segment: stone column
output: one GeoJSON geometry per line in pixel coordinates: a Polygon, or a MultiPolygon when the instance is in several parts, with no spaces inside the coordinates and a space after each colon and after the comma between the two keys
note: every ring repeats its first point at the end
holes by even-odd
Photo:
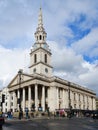
{"type": "Polygon", "coordinates": [[[94,96],[93,101],[93,110],[96,110],[96,100],[94,96]]]}
{"type": "Polygon", "coordinates": [[[78,93],[76,91],[76,109],[78,109],[78,93]]]}
{"type": "Polygon", "coordinates": [[[8,110],[7,110],[8,112],[11,108],[11,93],[9,93],[8,102],[8,110]]]}
{"type": "Polygon", "coordinates": [[[35,109],[37,112],[38,108],[38,86],[39,85],[35,84],[35,109]]]}
{"type": "Polygon", "coordinates": [[[48,106],[50,109],[50,88],[49,86],[47,91],[48,95],[48,106]]]}
{"type": "Polygon", "coordinates": [[[86,94],[86,109],[88,109],[88,96],[86,94]]]}
{"type": "Polygon", "coordinates": [[[45,110],[45,86],[42,86],[42,106],[44,112],[45,110]]]}
{"type": "Polygon", "coordinates": [[[93,110],[93,102],[92,97],[89,97],[89,100],[90,110],[93,110]]]}
{"type": "Polygon", "coordinates": [[[51,111],[55,111],[55,110],[57,107],[57,100],[56,93],[57,95],[56,88],[57,87],[50,87],[49,92],[49,110],[51,111]]]}
{"type": "Polygon", "coordinates": [[[85,111],[87,108],[87,106],[86,95],[84,97],[85,107],[85,111]]]}
{"type": "Polygon", "coordinates": [[[69,98],[69,93],[67,89],[66,88],[65,95],[66,103],[65,101],[66,108],[69,108],[69,100],[68,96],[69,98]]]}
{"type": "Polygon", "coordinates": [[[13,95],[13,112],[15,112],[16,106],[16,95],[14,90],[13,95]]]}
{"type": "Polygon", "coordinates": [[[81,109],[83,109],[83,93],[81,96],[81,109]]]}
{"type": "MultiPolygon", "coordinates": [[[[18,88],[17,92],[18,90],[17,98],[17,102],[19,98],[20,100],[20,92],[18,88]]],[[[18,112],[19,110],[19,103],[18,105],[18,112]]]]}
{"type": "Polygon", "coordinates": [[[63,88],[63,99],[62,97],[63,103],[63,107],[64,109],[66,105],[65,104],[65,97],[66,99],[65,94],[65,90],[63,88]]]}
{"type": "Polygon", "coordinates": [[[74,101],[73,103],[74,96],[72,91],[70,89],[70,103],[72,108],[74,108],[74,101]]]}
{"type": "Polygon", "coordinates": [[[30,112],[31,110],[31,86],[29,86],[28,89],[28,108],[30,112]]]}
{"type": "MultiPolygon", "coordinates": [[[[18,88],[18,99],[20,99],[20,92],[18,88]]],[[[18,105],[18,111],[19,109],[19,103],[18,105]]]]}
{"type": "Polygon", "coordinates": [[[20,97],[20,92],[18,88],[18,100],[20,97]]]}
{"type": "Polygon", "coordinates": [[[25,112],[25,88],[23,88],[23,112],[25,112]]]}
{"type": "Polygon", "coordinates": [[[59,96],[58,91],[58,87],[57,86],[56,91],[57,95],[56,93],[57,100],[57,109],[59,109],[59,96]]]}

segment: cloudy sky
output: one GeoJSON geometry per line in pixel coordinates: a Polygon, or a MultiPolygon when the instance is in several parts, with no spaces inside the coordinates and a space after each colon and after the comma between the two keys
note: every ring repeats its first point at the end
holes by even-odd
{"type": "Polygon", "coordinates": [[[38,16],[40,5],[42,6],[44,26],[47,33],[47,42],[49,45],[52,52],[52,66],[54,67],[53,71],[54,75],[55,75],[83,86],[89,88],[93,90],[98,94],[98,37],[98,0],[48,0],[50,1],[44,0],[0,0],[0,88],[6,87],[11,80],[17,73],[20,68],[24,69],[25,72],[29,72],[28,67],[30,62],[29,55],[30,50],[35,41],[34,35],[38,22],[38,16]]]}

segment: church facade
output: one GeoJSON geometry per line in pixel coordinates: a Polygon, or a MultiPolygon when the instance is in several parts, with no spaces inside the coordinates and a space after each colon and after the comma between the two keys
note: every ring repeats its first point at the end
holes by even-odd
{"type": "Polygon", "coordinates": [[[35,33],[35,42],[31,50],[30,55],[30,64],[29,68],[30,72],[29,74],[23,72],[23,70],[19,70],[17,74],[8,85],[9,93],[10,93],[8,105],[8,110],[12,109],[13,111],[18,110],[21,108],[24,112],[27,107],[31,112],[34,108],[36,112],[37,111],[41,109],[42,111],[46,111],[48,108],[51,112],[56,110],[57,109],[68,109],[71,107],[72,109],[83,110],[94,110],[96,109],[96,105],[95,101],[96,95],[93,91],[83,87],[79,85],[60,78],[55,76],[53,76],[52,71],[53,67],[51,65],[51,56],[52,54],[50,49],[46,41],[47,34],[43,26],[42,10],[40,8],[38,20],[38,26],[35,33]]]}

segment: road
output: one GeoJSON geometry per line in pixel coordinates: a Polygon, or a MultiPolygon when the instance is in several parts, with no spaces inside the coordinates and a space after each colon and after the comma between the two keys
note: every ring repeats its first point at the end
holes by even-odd
{"type": "Polygon", "coordinates": [[[24,120],[18,121],[20,120],[15,121],[15,120],[10,121],[6,121],[5,125],[3,126],[2,130],[34,130],[32,129],[37,130],[98,130],[98,120],[96,120],[96,121],[90,118],[78,118],[68,119],[62,118],[64,119],[35,119],[27,121],[28,120],[24,120]]]}

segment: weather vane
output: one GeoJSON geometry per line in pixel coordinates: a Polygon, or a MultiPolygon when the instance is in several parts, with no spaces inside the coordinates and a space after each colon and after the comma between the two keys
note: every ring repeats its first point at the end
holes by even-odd
{"type": "Polygon", "coordinates": [[[42,8],[42,0],[40,0],[40,8],[42,8]]]}

